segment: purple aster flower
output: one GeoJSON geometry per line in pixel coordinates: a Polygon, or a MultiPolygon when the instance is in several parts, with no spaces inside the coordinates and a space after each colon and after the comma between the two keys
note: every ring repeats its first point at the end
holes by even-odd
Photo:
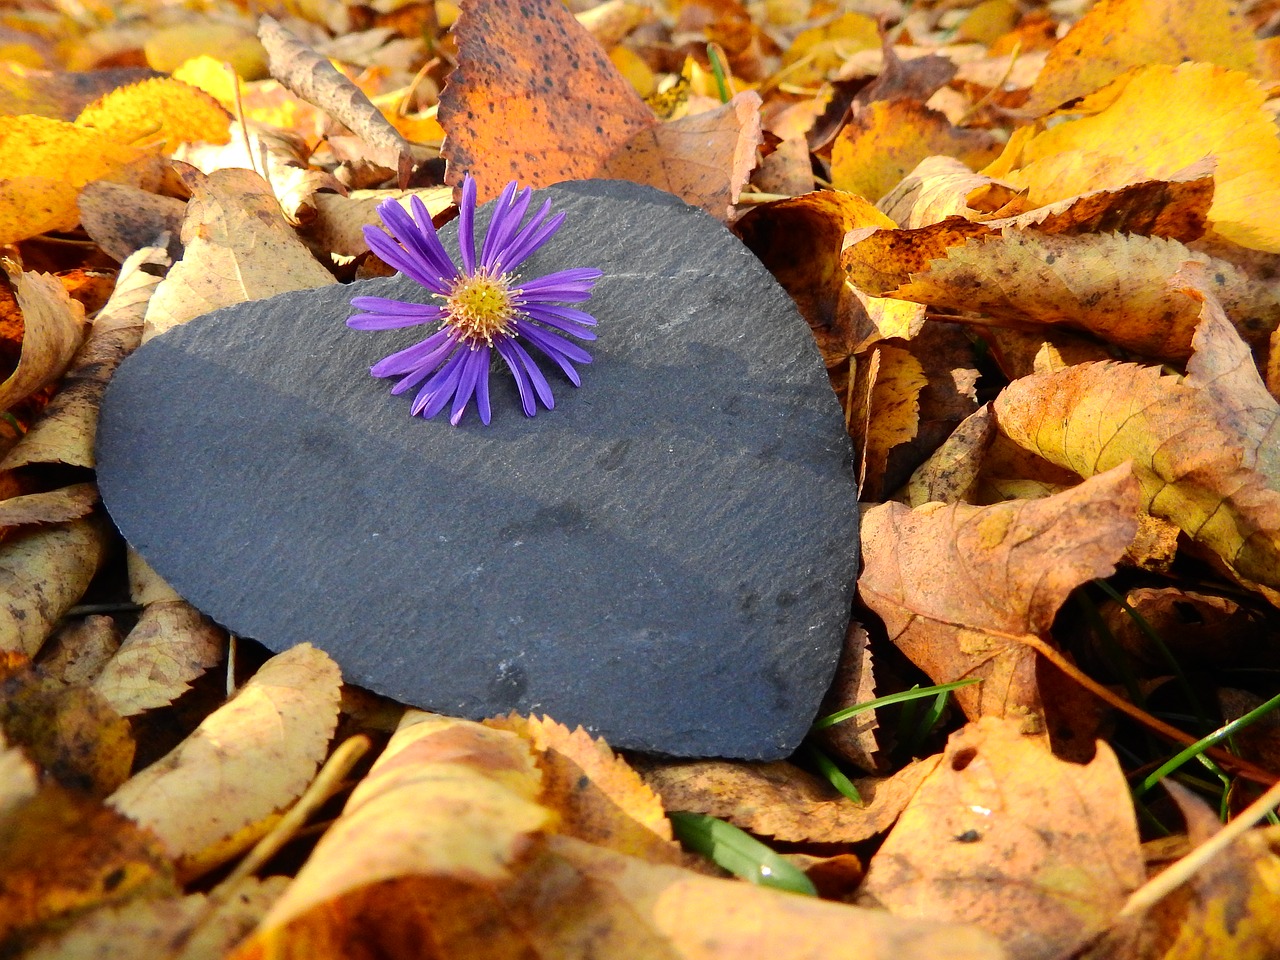
{"type": "Polygon", "coordinates": [[[582,382],[573,364],[592,362],[589,353],[563,335],[594,341],[594,316],[568,305],[586,302],[602,272],[590,268],[569,269],[526,280],[517,273],[521,265],[553,236],[564,220],[563,212],[551,217],[549,200],[525,223],[532,190],[509,183],[498,199],[478,256],[475,247],[476,186],[469,174],[462,186],[458,237],[461,250],[461,269],[452,261],[439,240],[426,207],[417,196],[411,197],[412,217],[395,201],[382,202],[376,210],[392,237],[372,225],[363,229],[371,249],[383,260],[430,291],[431,302],[421,303],[366,296],[352,298],[352,306],[360,311],[346,321],[353,329],[378,330],[439,322],[439,328],[417,344],[386,357],[371,368],[373,377],[402,377],[390,392],[398,395],[420,385],[410,413],[432,418],[452,402],[450,422],[457,425],[473,395],[482,422],[490,423],[489,377],[491,357],[498,355],[515,378],[525,416],[535,416],[539,400],[548,410],[555,406],[550,385],[526,346],[532,347],[556,364],[576,388],[582,382]]]}

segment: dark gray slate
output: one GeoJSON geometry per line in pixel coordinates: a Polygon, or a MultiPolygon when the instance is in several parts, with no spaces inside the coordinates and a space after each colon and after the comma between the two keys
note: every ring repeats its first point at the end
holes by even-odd
{"type": "Polygon", "coordinates": [[[846,628],[857,562],[856,494],[842,417],[809,332],[787,295],[742,244],[717,221],[661,192],[620,182],[584,182],[547,189],[568,222],[522,272],[528,277],[576,265],[605,271],[588,308],[601,322],[580,390],[545,365],[557,408],[524,418],[508,375],[494,375],[492,426],[483,427],[471,407],[461,426],[408,416],[410,400],[366,374],[372,362],[425,336],[425,328],[359,333],[344,326],[353,294],[419,299],[425,292],[402,276],[297,293],[217,311],[151,341],[122,364],[105,396],[98,439],[98,477],[104,501],[123,535],[181,594],[228,629],[278,650],[309,640],[335,656],[348,680],[431,711],[477,718],[517,709],[584,726],[619,746],[683,755],[779,758],[804,736],[832,674],[846,628]]]}

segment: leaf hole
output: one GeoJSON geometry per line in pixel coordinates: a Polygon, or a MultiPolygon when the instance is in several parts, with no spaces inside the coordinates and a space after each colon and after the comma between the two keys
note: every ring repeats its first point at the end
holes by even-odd
{"type": "Polygon", "coordinates": [[[951,765],[953,770],[958,771],[963,771],[977,757],[977,749],[970,747],[959,750],[955,753],[951,759],[951,765]]]}

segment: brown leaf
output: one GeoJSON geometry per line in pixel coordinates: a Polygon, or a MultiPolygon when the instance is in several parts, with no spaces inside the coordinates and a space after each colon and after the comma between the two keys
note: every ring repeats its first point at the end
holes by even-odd
{"type": "Polygon", "coordinates": [[[684,117],[641,130],[611,154],[593,174],[598,177],[629,180],[667,191],[723,220],[728,218],[756,163],[756,151],[762,137],[759,114],[761,99],[754,91],[745,91],[717,109],[684,117]]]}
{"type": "Polygon", "coordinates": [[[260,20],[258,36],[267,51],[272,75],[298,97],[322,109],[365,141],[370,159],[398,173],[400,188],[406,187],[415,162],[411,146],[362,91],[322,57],[265,13],[260,20]]]}
{"type": "Polygon", "coordinates": [[[0,471],[41,463],[59,463],[88,468],[95,466],[93,447],[101,398],[107,383],[119,364],[138,344],[148,303],[161,278],[155,274],[169,266],[168,254],[162,248],[146,247],[131,255],[123,265],[111,298],[94,320],[87,337],[72,360],[61,387],[32,428],[0,463],[0,471]]]}
{"type": "Polygon", "coordinates": [[[25,66],[11,60],[0,66],[0,116],[35,115],[67,121],[73,121],[87,105],[114,89],[155,76],[153,71],[138,67],[123,67],[85,71],[42,70],[25,66]]]}
{"type": "Polygon", "coordinates": [[[1041,706],[1035,680],[1035,652],[1013,639],[1014,634],[1047,634],[1059,607],[1071,590],[1091,578],[1109,576],[1137,529],[1138,485],[1130,470],[1122,466],[1063,493],[1040,500],[1010,502],[983,507],[931,504],[913,511],[891,502],[865,512],[863,522],[864,571],[857,584],[862,601],[884,621],[890,639],[937,684],[978,676],[984,682],[955,691],[955,697],[971,720],[984,716],[1022,716],[1033,730],[1038,728],[1041,706]]]}
{"type": "Polygon", "coordinates": [[[155,245],[165,233],[169,234],[168,247],[173,258],[180,253],[179,235],[187,204],[175,198],[156,194],[123,184],[96,181],[85,186],[78,199],[78,208],[82,225],[91,238],[111,257],[122,263],[137,250],[155,245]]]}
{"type": "Polygon", "coordinates": [[[866,777],[853,781],[864,801],[861,806],[837,793],[829,784],[787,762],[753,763],[718,761],[646,761],[639,765],[646,782],[660,794],[667,810],[703,813],[723,819],[751,832],[785,841],[828,843],[857,843],[888,830],[936,762],[936,757],[912,763],[887,778],[866,777]]]}
{"type": "Polygon", "coordinates": [[[528,741],[536,751],[538,766],[543,775],[539,802],[559,815],[558,831],[613,850],[657,862],[680,863],[680,848],[673,842],[671,828],[661,801],[630,766],[610,749],[603,739],[593,738],[580,727],[572,731],[548,718],[524,718],[515,715],[486,722],[491,727],[512,731],[528,741]]]}
{"type": "Polygon", "coordinates": [[[82,340],[85,319],[83,306],[68,295],[63,285],[57,278],[47,274],[21,273],[9,276],[24,320],[24,335],[21,355],[17,368],[0,386],[0,411],[7,410],[62,375],[82,340]]]}
{"type": "Polygon", "coordinates": [[[982,459],[991,441],[996,429],[989,405],[984,405],[959,425],[943,445],[938,448],[930,458],[913,473],[908,485],[908,506],[915,508],[931,502],[951,503],[972,502],[982,464],[982,459]]]}
{"type": "MultiPolygon", "coordinates": [[[[1280,409],[1265,390],[1249,352],[1211,296],[1200,303],[1201,317],[1186,380],[1162,376],[1160,369],[1113,363],[1084,364],[1015,381],[995,400],[994,411],[1002,433],[1028,451],[1085,477],[1130,460],[1140,485],[1142,505],[1153,514],[1175,522],[1190,537],[1220,557],[1238,575],[1271,587],[1280,586],[1280,457],[1280,409]]],[[[1190,301],[1203,294],[1184,287],[1190,301]]]]}
{"type": "MultiPolygon", "coordinates": [[[[296,799],[313,777],[336,726],[340,675],[331,659],[306,643],[270,659],[232,699],[204,719],[197,730],[167,756],[134,776],[108,800],[113,807],[156,833],[173,858],[198,863],[200,854],[247,826],[268,817],[296,799]]],[[[219,850],[227,858],[240,851],[219,850]]]]}
{"type": "Polygon", "coordinates": [[[79,600],[106,556],[108,539],[105,525],[96,517],[34,529],[16,536],[0,545],[0,650],[33,656],[68,609],[79,600]]]}
{"type": "Polygon", "coordinates": [[[954,733],[933,773],[923,783],[871,863],[863,894],[901,917],[949,918],[972,923],[998,936],[1014,956],[1035,960],[1065,956],[1102,928],[1144,878],[1137,828],[1125,778],[1112,752],[1101,743],[1093,762],[1083,766],[1056,759],[1040,742],[1021,735],[1017,722],[987,717],[954,733]]]}
{"type": "Polygon", "coordinates": [[[94,483],[81,483],[48,491],[13,497],[0,501],[0,528],[13,528],[35,524],[56,523],[79,519],[89,515],[100,499],[94,483]]]}
{"type": "Polygon", "coordinates": [[[913,439],[919,429],[920,393],[928,384],[920,362],[906,349],[886,343],[875,347],[868,362],[858,363],[854,395],[856,405],[850,419],[855,448],[862,451],[858,482],[861,499],[875,502],[885,498],[885,470],[889,455],[894,448],[913,439]]]}
{"type": "Polygon", "coordinates": [[[380,222],[375,211],[378,204],[393,198],[407,207],[409,197],[416,196],[425,204],[433,218],[453,206],[453,190],[449,186],[426,189],[402,191],[374,190],[353,191],[347,196],[331,193],[323,193],[315,195],[316,217],[308,226],[307,234],[318,248],[340,256],[353,257],[368,253],[369,247],[363,233],[363,226],[380,222]]]}
{"type": "Polygon", "coordinates": [[[1017,191],[989,177],[975,173],[961,160],[946,155],[934,155],[921,160],[917,166],[880,200],[878,206],[898,225],[905,228],[917,228],[936,223],[953,216],[976,220],[999,209],[1017,196],[1017,191]]]}
{"type": "Polygon", "coordinates": [[[317,262],[284,218],[269,186],[261,177],[249,170],[227,169],[205,176],[193,173],[193,193],[183,225],[184,256],[158,285],[147,309],[144,339],[221,307],[335,282],[333,276],[317,262]]]}
{"type": "Polygon", "coordinates": [[[10,807],[0,820],[0,871],[5,879],[0,888],[0,942],[18,932],[86,908],[122,901],[146,892],[174,893],[171,866],[153,835],[124,816],[83,795],[51,784],[29,799],[10,807]]]}
{"type": "Polygon", "coordinates": [[[113,618],[103,615],[92,615],[79,619],[72,619],[59,629],[42,648],[37,664],[45,674],[66,684],[88,686],[119,647],[121,640],[113,618]]]}
{"type": "Polygon", "coordinates": [[[7,741],[21,747],[49,778],[65,787],[80,791],[99,799],[114,791],[128,776],[134,759],[135,745],[129,724],[113,710],[105,700],[86,687],[70,686],[38,669],[28,667],[10,673],[0,684],[0,722],[7,741]]]}
{"type": "Polygon", "coordinates": [[[534,0],[514,5],[498,0],[468,0],[452,30],[458,45],[458,62],[440,99],[439,120],[447,135],[440,153],[449,161],[449,182],[460,185],[464,172],[475,177],[479,201],[491,200],[512,179],[533,187],[595,176],[607,158],[639,133],[658,124],[656,118],[607,57],[600,45],[558,0],[534,0]]]}
{"type": "MultiPolygon", "coordinates": [[[[875,679],[873,669],[873,658],[866,629],[859,622],[851,621],[832,684],[819,709],[820,716],[875,699],[875,679]]],[[[864,770],[875,771],[882,767],[877,758],[880,748],[876,734],[879,724],[874,710],[865,710],[820,732],[818,738],[823,746],[864,770]]]]}

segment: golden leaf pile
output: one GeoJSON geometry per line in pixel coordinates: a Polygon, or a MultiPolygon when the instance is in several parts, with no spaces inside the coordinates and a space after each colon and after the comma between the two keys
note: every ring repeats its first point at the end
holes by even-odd
{"type": "Polygon", "coordinates": [[[1280,294],[1280,9],[1273,0],[860,3],[856,0],[526,0],[178,4],[128,0],[97,6],[19,4],[5,8],[0,83],[0,613],[0,953],[23,958],[510,957],[743,958],[1167,958],[1280,956],[1280,827],[1259,827],[1280,774],[1280,294]],[[723,220],[779,279],[812,330],[855,447],[863,517],[859,603],[823,714],[878,703],[814,734],[790,761],[762,763],[627,756],[548,717],[505,716],[479,723],[417,712],[345,684],[330,657],[305,643],[274,657],[214,626],[122,545],[98,506],[93,449],[99,402],[115,367],[143,340],[225,305],[385,272],[362,239],[377,202],[416,196],[445,217],[465,173],[491,198],[512,178],[536,186],[573,178],[616,177],[663,188],[723,220]],[[676,841],[670,812],[712,815],[771,844],[818,889],[817,899],[741,881],[676,841]],[[957,683],[953,695],[893,703],[913,687],[957,683]]]}

